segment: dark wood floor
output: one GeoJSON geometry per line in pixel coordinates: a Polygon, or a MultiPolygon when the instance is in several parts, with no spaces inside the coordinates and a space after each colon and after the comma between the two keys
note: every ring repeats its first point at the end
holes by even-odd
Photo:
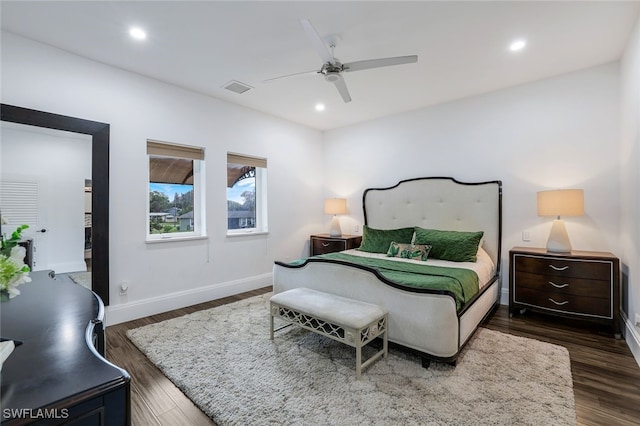
{"type": "MultiPolygon", "coordinates": [[[[640,369],[623,339],[617,341],[605,330],[592,329],[579,323],[532,313],[509,318],[506,306],[500,306],[482,326],[498,331],[545,341],[566,347],[570,352],[578,425],[640,425],[640,369]]],[[[107,358],[112,362],[126,369],[132,376],[131,387],[132,420],[133,426],[169,425],[210,425],[215,424],[205,415],[160,372],[125,336],[127,330],[257,295],[270,291],[270,287],[113,326],[107,328],[107,358]]]]}

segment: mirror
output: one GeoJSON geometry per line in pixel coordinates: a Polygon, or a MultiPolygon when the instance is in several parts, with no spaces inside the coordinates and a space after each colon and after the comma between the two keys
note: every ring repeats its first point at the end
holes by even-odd
{"type": "Polygon", "coordinates": [[[82,134],[90,136],[91,148],[91,224],[91,287],[94,292],[99,295],[105,305],[109,305],[109,129],[109,124],[92,121],[9,105],[0,104],[0,117],[1,121],[21,124],[82,134]]]}
{"type": "Polygon", "coordinates": [[[91,289],[91,184],[91,136],[83,134],[0,121],[1,140],[0,145],[0,206],[4,235],[8,234],[24,223],[29,227],[22,232],[23,240],[22,246],[27,250],[26,264],[34,271],[55,271],[56,279],[63,281],[70,280],[91,289]]]}

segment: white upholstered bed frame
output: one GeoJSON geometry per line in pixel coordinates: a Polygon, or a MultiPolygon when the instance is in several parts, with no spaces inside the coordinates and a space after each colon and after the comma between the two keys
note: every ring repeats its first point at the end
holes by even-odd
{"type": "Polygon", "coordinates": [[[418,352],[426,359],[455,363],[460,351],[482,321],[499,301],[500,291],[501,213],[501,181],[464,183],[447,177],[429,177],[404,180],[392,187],[366,189],[363,195],[364,223],[376,229],[390,229],[415,226],[426,228],[462,231],[484,231],[482,246],[496,265],[496,272],[487,285],[483,287],[478,295],[457,312],[455,302],[451,296],[433,291],[416,289],[410,290],[396,288],[374,272],[364,268],[348,266],[340,263],[316,262],[309,261],[303,267],[295,267],[279,262],[274,264],[273,291],[277,293],[299,287],[304,287],[384,306],[389,311],[389,341],[418,352]]]}

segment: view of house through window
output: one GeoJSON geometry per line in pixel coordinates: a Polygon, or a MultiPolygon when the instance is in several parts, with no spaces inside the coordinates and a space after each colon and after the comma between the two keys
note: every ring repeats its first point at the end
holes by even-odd
{"type": "MultiPolygon", "coordinates": [[[[189,232],[193,231],[193,209],[194,193],[193,184],[187,184],[149,181],[149,233],[154,234],[180,232],[189,232]]],[[[175,162],[174,160],[162,158],[152,157],[149,162],[155,167],[163,167],[169,170],[175,162]]],[[[182,168],[193,174],[193,160],[177,160],[186,163],[182,168]]]]}
{"type": "Polygon", "coordinates": [[[200,224],[200,197],[202,193],[200,179],[204,153],[201,148],[189,147],[153,141],[148,141],[147,148],[149,159],[149,193],[148,216],[148,238],[167,238],[173,236],[201,235],[201,228],[200,224]]]}
{"type": "Polygon", "coordinates": [[[228,153],[227,159],[227,228],[229,234],[240,234],[256,231],[267,232],[266,209],[266,159],[228,153]]]}

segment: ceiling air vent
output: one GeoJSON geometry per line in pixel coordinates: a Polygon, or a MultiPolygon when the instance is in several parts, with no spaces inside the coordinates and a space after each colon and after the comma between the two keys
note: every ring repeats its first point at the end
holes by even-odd
{"type": "Polygon", "coordinates": [[[252,89],[252,87],[243,83],[233,80],[222,86],[226,89],[236,93],[241,94],[251,89],[252,89]]]}

